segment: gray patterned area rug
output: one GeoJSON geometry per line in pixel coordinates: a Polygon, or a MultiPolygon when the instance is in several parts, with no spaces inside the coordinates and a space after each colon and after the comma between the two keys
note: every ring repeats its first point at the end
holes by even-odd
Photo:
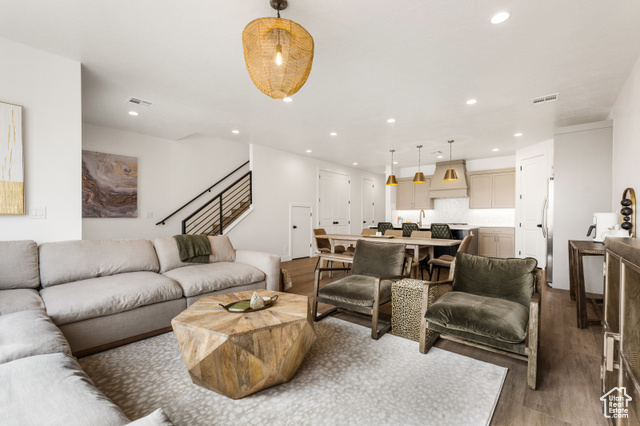
{"type": "Polygon", "coordinates": [[[416,342],[388,334],[377,341],[372,340],[367,328],[334,318],[328,318],[316,324],[317,338],[296,376],[291,381],[238,400],[233,400],[193,384],[186,369],[173,333],[168,333],[80,359],[79,362],[98,387],[133,420],[161,407],[176,425],[439,425],[489,425],[508,369],[435,348],[425,355],[420,353],[416,342]]]}

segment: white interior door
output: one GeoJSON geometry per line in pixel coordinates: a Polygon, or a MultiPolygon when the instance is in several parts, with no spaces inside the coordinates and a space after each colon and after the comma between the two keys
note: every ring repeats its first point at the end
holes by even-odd
{"type": "Polygon", "coordinates": [[[312,256],[312,210],[310,205],[291,205],[290,210],[290,215],[291,255],[292,259],[308,257],[312,256]]]}
{"type": "Polygon", "coordinates": [[[546,153],[538,153],[528,157],[521,158],[518,165],[520,177],[520,181],[518,205],[519,218],[516,230],[520,233],[519,246],[516,253],[517,257],[532,257],[537,259],[539,267],[546,267],[546,239],[542,228],[546,214],[548,167],[546,153]]]}
{"type": "Polygon", "coordinates": [[[363,195],[362,200],[363,222],[363,228],[375,225],[375,188],[374,181],[370,179],[364,178],[362,191],[363,195]]]}
{"type": "Polygon", "coordinates": [[[320,171],[319,180],[319,209],[320,214],[318,223],[320,227],[325,229],[327,233],[342,234],[349,234],[350,225],[349,219],[350,213],[350,179],[348,175],[326,171],[320,171]]]}

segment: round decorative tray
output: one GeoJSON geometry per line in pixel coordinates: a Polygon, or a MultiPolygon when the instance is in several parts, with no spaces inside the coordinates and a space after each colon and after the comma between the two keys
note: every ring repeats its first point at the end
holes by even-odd
{"type": "Polygon", "coordinates": [[[250,308],[250,300],[242,300],[230,303],[226,305],[221,304],[219,305],[229,312],[234,313],[243,313],[259,311],[271,307],[275,303],[278,298],[278,295],[274,295],[273,297],[263,297],[264,305],[263,307],[256,309],[250,308]]]}

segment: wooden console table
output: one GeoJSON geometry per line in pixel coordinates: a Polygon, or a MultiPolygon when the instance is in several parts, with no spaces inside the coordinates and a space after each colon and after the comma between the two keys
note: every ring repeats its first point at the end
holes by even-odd
{"type": "Polygon", "coordinates": [[[602,312],[598,303],[602,303],[602,298],[587,298],[585,290],[583,259],[584,256],[604,256],[604,244],[600,242],[587,241],[569,240],[568,244],[569,252],[569,260],[570,296],[571,300],[575,300],[577,305],[577,327],[581,329],[587,328],[589,324],[600,325],[602,320],[602,312]],[[598,316],[598,320],[589,320],[587,317],[587,301],[591,302],[598,316]]]}

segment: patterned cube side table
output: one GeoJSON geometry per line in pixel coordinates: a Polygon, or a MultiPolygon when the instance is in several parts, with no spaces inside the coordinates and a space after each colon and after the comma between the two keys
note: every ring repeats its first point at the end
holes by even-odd
{"type": "MultiPolygon", "coordinates": [[[[392,334],[410,339],[416,341],[420,341],[420,331],[421,315],[424,285],[425,281],[410,279],[403,279],[392,283],[392,334]]],[[[429,305],[436,301],[438,294],[437,288],[432,287],[429,292],[429,305]]],[[[427,340],[430,336],[433,331],[427,330],[427,340]]]]}

